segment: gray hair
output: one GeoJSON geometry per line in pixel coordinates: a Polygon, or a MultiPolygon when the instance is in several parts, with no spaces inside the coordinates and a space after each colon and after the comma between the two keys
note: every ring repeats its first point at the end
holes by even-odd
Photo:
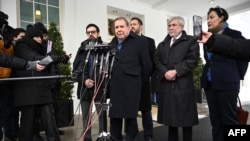
{"type": "Polygon", "coordinates": [[[184,26],[185,24],[184,18],[180,16],[174,16],[168,19],[168,25],[171,21],[176,20],[177,20],[179,24],[184,26]]]}
{"type": "Polygon", "coordinates": [[[129,23],[128,20],[124,17],[116,17],[118,18],[114,19],[113,24],[113,26],[115,22],[119,20],[121,20],[125,21],[127,27],[128,25],[129,27],[129,23]]]}

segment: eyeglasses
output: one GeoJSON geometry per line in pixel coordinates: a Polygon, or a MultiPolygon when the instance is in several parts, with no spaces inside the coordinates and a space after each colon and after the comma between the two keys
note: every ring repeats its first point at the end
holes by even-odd
{"type": "Polygon", "coordinates": [[[222,9],[218,6],[214,7],[217,8],[218,8],[222,16],[224,14],[222,9]]]}
{"type": "Polygon", "coordinates": [[[86,33],[88,36],[91,32],[91,34],[94,34],[98,31],[87,31],[86,33]]]}
{"type": "Polygon", "coordinates": [[[168,27],[172,27],[181,26],[180,24],[168,24],[168,27]]]}

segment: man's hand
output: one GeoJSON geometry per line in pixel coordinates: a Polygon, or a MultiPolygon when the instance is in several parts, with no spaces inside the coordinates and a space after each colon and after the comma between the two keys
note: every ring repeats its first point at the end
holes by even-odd
{"type": "Polygon", "coordinates": [[[27,63],[26,70],[34,70],[41,71],[45,69],[47,67],[38,64],[39,61],[28,61],[27,63]]]}
{"type": "Polygon", "coordinates": [[[38,64],[37,62],[36,69],[37,71],[41,71],[45,69],[46,67],[38,64]]]}
{"type": "Polygon", "coordinates": [[[204,32],[203,30],[202,35],[202,40],[197,40],[197,42],[202,43],[203,43],[203,44],[207,42],[207,41],[212,35],[212,33],[210,32],[204,32]]]}
{"type": "Polygon", "coordinates": [[[87,79],[85,82],[86,87],[88,88],[92,88],[94,85],[94,81],[90,79],[87,79]]]}
{"type": "Polygon", "coordinates": [[[174,81],[176,78],[176,74],[177,74],[176,70],[170,70],[166,72],[165,75],[165,79],[169,80],[170,81],[174,81]]]}

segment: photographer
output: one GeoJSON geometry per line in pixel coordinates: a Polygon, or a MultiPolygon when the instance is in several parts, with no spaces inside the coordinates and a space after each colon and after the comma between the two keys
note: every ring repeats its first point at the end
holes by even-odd
{"type": "MultiPolygon", "coordinates": [[[[19,107],[22,114],[20,124],[21,125],[20,130],[20,141],[31,141],[33,138],[33,133],[34,127],[33,125],[35,117],[35,113],[38,108],[41,113],[41,118],[44,125],[45,133],[46,131],[47,140],[52,141],[60,141],[59,134],[56,125],[54,114],[53,103],[53,99],[51,91],[51,82],[53,82],[49,79],[41,80],[34,80],[30,79],[32,80],[16,81],[13,88],[14,94],[14,102],[15,106],[19,107]]],[[[26,60],[40,60],[46,57],[48,55],[44,51],[44,46],[42,45],[42,41],[43,37],[41,32],[37,29],[32,26],[27,28],[25,37],[21,40],[16,43],[14,52],[16,56],[22,58],[26,60]]],[[[48,63],[46,69],[40,72],[23,70],[15,70],[13,73],[14,77],[31,77],[50,76],[49,68],[49,64],[48,63]]],[[[50,55],[49,63],[67,63],[69,59],[68,55],[62,56],[50,55]]],[[[39,62],[42,63],[43,61],[39,62]]]]}
{"type": "MultiPolygon", "coordinates": [[[[18,58],[9,55],[3,54],[1,51],[0,53],[0,66],[5,67],[13,68],[18,69],[35,70],[40,71],[44,69],[45,67],[41,65],[39,65],[37,61],[26,61],[22,59],[18,58]]],[[[0,12],[0,46],[5,47],[7,47],[9,43],[7,39],[8,39],[10,33],[12,32],[13,28],[9,26],[7,21],[6,20],[8,19],[8,15],[7,15],[1,11],[0,12]]]]}

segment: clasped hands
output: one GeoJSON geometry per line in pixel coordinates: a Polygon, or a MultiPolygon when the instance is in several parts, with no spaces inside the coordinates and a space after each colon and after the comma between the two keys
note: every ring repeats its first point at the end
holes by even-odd
{"type": "Polygon", "coordinates": [[[169,80],[167,81],[172,81],[176,80],[176,76],[177,72],[176,70],[170,70],[166,72],[165,75],[165,79],[169,80]]]}
{"type": "Polygon", "coordinates": [[[85,86],[88,88],[92,88],[94,85],[94,81],[90,79],[86,79],[85,82],[85,86]]]}

